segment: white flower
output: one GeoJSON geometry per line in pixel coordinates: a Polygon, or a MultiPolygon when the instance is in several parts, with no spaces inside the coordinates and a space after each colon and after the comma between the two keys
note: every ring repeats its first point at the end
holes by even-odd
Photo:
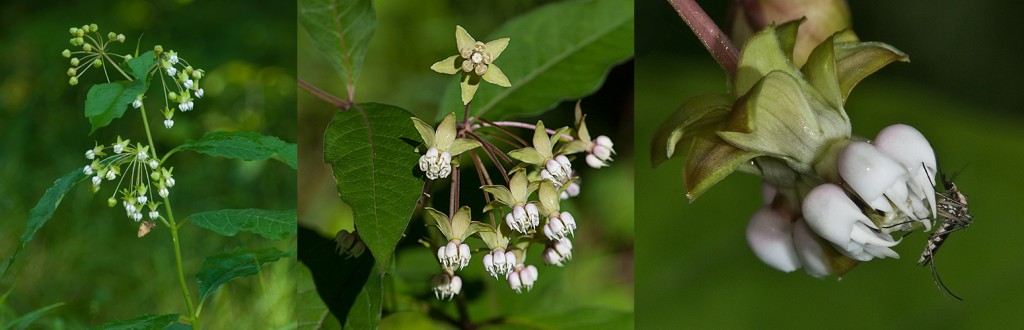
{"type": "Polygon", "coordinates": [[[562,155],[558,155],[553,159],[548,159],[545,164],[545,170],[542,170],[542,176],[544,176],[543,171],[546,171],[552,177],[550,178],[557,186],[561,186],[564,182],[568,181],[572,170],[571,164],[566,156],[562,155]]]}
{"type": "Polygon", "coordinates": [[[194,95],[195,93],[196,98],[202,98],[204,94],[204,92],[203,88],[199,88],[195,91],[194,95]]]}
{"type": "Polygon", "coordinates": [[[138,197],[138,202],[141,206],[141,204],[145,204],[148,200],[147,196],[143,194],[140,194],[138,197]]]}
{"type": "Polygon", "coordinates": [[[506,224],[512,229],[518,232],[525,234],[529,231],[539,226],[539,211],[536,205],[530,203],[524,204],[518,204],[513,207],[511,212],[506,215],[506,224]]]}
{"type": "Polygon", "coordinates": [[[187,89],[192,89],[194,83],[193,80],[187,78],[183,84],[186,90],[187,89]]]}
{"type": "Polygon", "coordinates": [[[567,238],[564,238],[550,242],[543,252],[543,258],[546,264],[553,265],[561,267],[565,261],[571,260],[572,256],[571,252],[572,248],[571,241],[567,238]]]}
{"type": "Polygon", "coordinates": [[[93,169],[91,165],[86,165],[83,170],[83,173],[88,176],[88,175],[92,175],[94,173],[93,169]]]}
{"type": "Polygon", "coordinates": [[[611,155],[615,153],[613,147],[613,143],[607,136],[601,135],[596,138],[588,149],[587,151],[586,162],[591,168],[599,168],[609,166],[608,162],[612,161],[611,155]]]}
{"type": "Polygon", "coordinates": [[[576,228],[576,224],[573,217],[567,212],[562,212],[559,214],[555,214],[548,219],[548,223],[544,226],[543,231],[546,237],[550,240],[554,241],[565,237],[567,233],[571,236],[576,228]]]}
{"type": "Polygon", "coordinates": [[[159,166],[159,162],[157,160],[153,159],[151,160],[150,160],[149,164],[148,164],[151,169],[155,169],[159,166]]]}
{"type": "Polygon", "coordinates": [[[516,256],[512,251],[507,252],[500,248],[496,248],[490,253],[484,256],[483,259],[484,266],[486,271],[496,278],[500,275],[506,275],[511,272],[516,264],[516,256]]]}
{"type": "Polygon", "coordinates": [[[451,172],[451,156],[449,152],[439,152],[436,147],[431,147],[426,154],[420,157],[419,164],[420,169],[425,172],[427,177],[432,180],[435,180],[439,178],[446,178],[451,172]]]}
{"type": "Polygon", "coordinates": [[[169,195],[169,190],[165,187],[159,189],[159,195],[163,198],[167,198],[169,195]]]}
{"type": "Polygon", "coordinates": [[[158,218],[159,217],[159,213],[157,210],[153,210],[149,212],[149,217],[154,220],[158,218]]]}
{"type": "Polygon", "coordinates": [[[106,172],[105,177],[108,180],[113,180],[116,178],[116,174],[114,170],[111,169],[106,172]]]}
{"type": "Polygon", "coordinates": [[[95,159],[96,155],[95,151],[91,149],[85,153],[86,158],[90,160],[91,160],[95,159]]]}
{"type": "MultiPolygon", "coordinates": [[[[908,166],[899,162],[874,145],[865,142],[855,141],[848,144],[840,153],[838,160],[838,168],[840,175],[861,198],[874,208],[887,212],[891,212],[894,205],[900,212],[911,220],[919,220],[928,230],[931,224],[928,219],[934,212],[934,188],[927,177],[934,177],[934,155],[925,141],[928,156],[919,155],[913,149],[899,155],[904,161],[914,165],[908,166]],[[927,168],[930,160],[932,169],[927,168]]],[[[881,144],[890,150],[897,150],[908,145],[917,145],[915,140],[890,134],[881,135],[881,144]],[[900,138],[900,141],[893,141],[892,138],[900,138]]],[[[889,213],[888,222],[882,224],[891,231],[904,228],[888,228],[891,223],[908,223],[904,218],[893,213],[889,213]]]]}
{"type": "Polygon", "coordinates": [[[175,77],[173,76],[177,73],[177,69],[172,66],[170,66],[166,68],[166,72],[168,76],[175,77]]]}
{"type": "Polygon", "coordinates": [[[562,200],[566,200],[570,198],[578,196],[580,192],[580,186],[577,179],[577,181],[573,181],[569,183],[568,187],[561,193],[560,198],[562,200]]]}
{"type": "Polygon", "coordinates": [[[919,210],[915,208],[916,215],[921,218],[936,214],[936,203],[934,189],[934,181],[937,167],[934,152],[927,140],[921,133],[912,127],[901,124],[895,124],[887,127],[880,131],[873,143],[879,151],[891,157],[906,168],[909,174],[909,179],[906,183],[910,189],[912,201],[928,200],[931,213],[923,215],[919,210]]]}
{"type": "Polygon", "coordinates": [[[98,174],[97,176],[93,176],[91,180],[93,185],[96,186],[101,185],[99,184],[103,181],[102,180],[98,174]]]}
{"type": "Polygon", "coordinates": [[[136,207],[134,204],[127,201],[125,201],[124,204],[125,209],[127,214],[132,215],[136,212],[136,207]]]}
{"type": "Polygon", "coordinates": [[[890,235],[882,233],[874,223],[866,216],[862,212],[837,184],[826,183],[813,188],[805,197],[802,206],[803,214],[809,227],[820,236],[833,244],[838,251],[851,258],[862,261],[868,261],[874,258],[883,258],[887,257],[898,258],[898,254],[889,248],[899,243],[892,239],[890,235]]]}
{"type": "Polygon", "coordinates": [[[136,97],[136,98],[132,103],[133,108],[139,109],[142,105],[142,96],[140,95],[136,97]]]}
{"type": "Polygon", "coordinates": [[[144,161],[148,159],[148,153],[144,150],[142,150],[140,149],[137,154],[137,158],[141,161],[144,161]]]}
{"type": "Polygon", "coordinates": [[[519,264],[514,271],[510,272],[505,276],[511,288],[520,294],[524,288],[528,291],[532,289],[533,285],[538,277],[538,272],[535,266],[531,265],[525,267],[521,264],[519,264]]]}
{"type": "Polygon", "coordinates": [[[453,271],[461,270],[463,268],[468,265],[471,258],[471,252],[469,246],[456,240],[448,241],[448,244],[439,248],[437,252],[437,256],[442,265],[446,270],[453,271]]]}
{"type": "Polygon", "coordinates": [[[124,150],[124,145],[120,144],[114,144],[113,146],[113,150],[115,154],[119,154],[123,152],[124,150]]]}
{"type": "Polygon", "coordinates": [[[175,51],[169,51],[168,54],[168,62],[170,62],[172,64],[177,64],[179,61],[179,59],[175,51]]]}
{"type": "Polygon", "coordinates": [[[180,111],[185,112],[189,111],[187,101],[183,101],[179,103],[178,107],[180,111]]]}
{"type": "Polygon", "coordinates": [[[167,176],[165,180],[165,183],[167,187],[173,187],[175,184],[175,180],[172,178],[174,177],[167,176]]]}
{"type": "Polygon", "coordinates": [[[446,273],[444,274],[435,275],[432,279],[432,291],[434,292],[436,299],[451,299],[460,292],[462,284],[462,279],[458,276],[446,273]]]}
{"type": "Polygon", "coordinates": [[[136,212],[132,214],[132,216],[133,220],[137,222],[141,220],[143,217],[142,213],[138,212],[136,212]]]}
{"type": "Polygon", "coordinates": [[[829,258],[825,251],[826,247],[822,245],[822,240],[808,226],[804,219],[798,218],[793,224],[793,243],[795,247],[800,264],[808,274],[819,278],[827,276],[832,273],[829,267],[829,258]]]}
{"type": "Polygon", "coordinates": [[[793,221],[773,209],[770,205],[765,205],[752,216],[746,230],[747,241],[756,256],[763,262],[781,271],[791,272],[801,267],[793,240],[793,221]]]}
{"type": "Polygon", "coordinates": [[[168,129],[172,128],[174,125],[174,121],[171,119],[166,119],[164,122],[165,127],[168,129]]]}

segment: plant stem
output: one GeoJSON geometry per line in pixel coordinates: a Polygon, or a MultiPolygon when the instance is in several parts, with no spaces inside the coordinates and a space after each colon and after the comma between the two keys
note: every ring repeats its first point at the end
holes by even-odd
{"type": "MultiPolygon", "coordinates": [[[[497,121],[495,122],[484,122],[483,124],[479,124],[473,125],[473,128],[486,127],[516,127],[529,129],[534,130],[536,129],[536,125],[532,124],[519,122],[509,121],[497,121]]],[[[572,141],[575,139],[570,135],[566,134],[562,134],[561,138],[568,141],[572,141]]],[[[548,134],[554,134],[557,132],[553,129],[545,129],[548,134]]]]}
{"type": "Polygon", "coordinates": [[[200,329],[197,316],[193,305],[188,287],[185,281],[178,234],[178,229],[175,222],[172,209],[170,205],[169,197],[164,199],[165,210],[167,211],[169,221],[171,225],[170,228],[175,255],[176,266],[179,283],[190,317],[191,322],[194,329],[200,329]]]}
{"type": "Polygon", "coordinates": [[[160,158],[156,155],[158,155],[156,148],[155,150],[155,145],[153,141],[151,131],[149,126],[144,103],[140,108],[141,116],[144,123],[144,126],[148,141],[151,153],[154,158],[160,158]]]}
{"type": "Polygon", "coordinates": [[[684,20],[712,56],[727,73],[731,79],[736,74],[739,57],[739,51],[729,38],[713,21],[694,0],[668,0],[679,16],[684,20]]]}
{"type": "Polygon", "coordinates": [[[305,81],[299,78],[298,82],[298,86],[306,90],[312,94],[331,104],[344,110],[350,109],[354,103],[351,101],[347,101],[337,97],[317,87],[312,85],[305,81]]]}

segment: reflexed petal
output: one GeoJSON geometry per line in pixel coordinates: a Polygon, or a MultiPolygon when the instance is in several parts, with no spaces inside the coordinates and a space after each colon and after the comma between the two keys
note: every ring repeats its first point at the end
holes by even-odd
{"type": "Polygon", "coordinates": [[[461,61],[457,61],[462,58],[458,55],[454,55],[442,60],[435,63],[430,67],[433,71],[444,74],[455,74],[461,71],[462,67],[461,61]]]}
{"type": "Polygon", "coordinates": [[[482,77],[485,81],[504,87],[511,87],[511,84],[509,80],[497,66],[493,64],[487,66],[488,67],[486,71],[482,77]]]}
{"type": "Polygon", "coordinates": [[[838,165],[840,175],[863,200],[873,200],[879,197],[899,180],[906,179],[906,169],[894,160],[879,151],[871,144],[859,141],[853,141],[843,148],[839,156],[838,165]]]}
{"type": "Polygon", "coordinates": [[[501,54],[504,50],[508,44],[510,40],[509,38],[501,38],[486,43],[485,46],[487,51],[491,56],[493,61],[497,59],[501,54]]]}
{"type": "Polygon", "coordinates": [[[797,219],[793,226],[793,240],[801,265],[808,274],[819,278],[827,276],[831,274],[828,264],[828,257],[825,251],[827,247],[822,245],[822,241],[816,236],[803,219],[797,219]]]}

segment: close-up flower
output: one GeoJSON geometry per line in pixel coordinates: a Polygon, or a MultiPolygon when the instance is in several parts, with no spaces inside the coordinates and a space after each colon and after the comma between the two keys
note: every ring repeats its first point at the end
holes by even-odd
{"type": "Polygon", "coordinates": [[[448,74],[461,74],[460,80],[463,104],[469,104],[478,89],[481,80],[503,87],[511,87],[509,80],[493,61],[497,60],[509,43],[510,38],[500,38],[485,43],[475,40],[463,27],[456,25],[456,36],[458,55],[453,55],[432,65],[431,69],[439,73],[448,74]]]}
{"type": "Polygon", "coordinates": [[[481,146],[479,142],[471,139],[457,138],[455,114],[450,112],[441,122],[436,130],[430,125],[415,117],[411,118],[423,141],[426,153],[419,158],[419,167],[421,171],[425,172],[427,177],[432,180],[448,177],[452,170],[452,159],[465,152],[481,146]]]}

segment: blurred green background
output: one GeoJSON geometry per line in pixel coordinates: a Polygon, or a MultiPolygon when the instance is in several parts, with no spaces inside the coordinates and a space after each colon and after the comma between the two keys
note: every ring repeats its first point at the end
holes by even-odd
{"type": "MultiPolygon", "coordinates": [[[[537,249],[527,260],[539,268],[539,281],[533,293],[517,295],[503,281],[497,281],[484,274],[480,255],[475,256],[463,275],[463,293],[469,300],[473,320],[482,320],[500,315],[531,316],[556,314],[582,307],[633,313],[633,162],[632,61],[613,68],[600,91],[582,99],[591,135],[608,135],[615,143],[617,154],[612,167],[599,170],[589,169],[581,159],[574,165],[583,179],[582,195],[562,206],[573,212],[580,226],[574,240],[573,260],[564,268],[543,266],[537,249]]],[[[454,25],[463,25],[475,38],[483,40],[505,20],[552,1],[521,0],[480,2],[429,0],[405,2],[376,1],[377,25],[356,90],[356,101],[392,104],[406,109],[429,122],[440,112],[458,111],[461,117],[462,109],[437,109],[444,90],[453,77],[430,71],[430,65],[455,51],[454,25]]],[[[305,91],[299,91],[300,156],[299,201],[300,225],[315,229],[325,237],[332,237],[340,229],[352,230],[351,211],[338,197],[330,167],[322,162],[322,135],[336,109],[305,91]]],[[[428,287],[430,276],[441,272],[432,253],[415,242],[426,233],[417,213],[397,251],[396,303],[384,306],[407,311],[425,309],[429,306],[414,301],[419,300],[455,316],[455,303],[436,301],[428,287]]],[[[299,26],[299,78],[343,98],[346,90],[327,61],[312,45],[307,33],[299,26]]],[[[565,102],[541,117],[550,126],[572,125],[575,100],[565,102]]],[[[472,188],[479,185],[475,171],[468,171],[463,174],[462,204],[476,205],[473,210],[479,213],[483,200],[472,188]]],[[[383,319],[381,328],[430,326],[418,313],[399,313],[383,319]]],[[[435,208],[448,209],[447,181],[442,181],[434,195],[435,208]]],[[[561,327],[571,327],[573,321],[594,319],[581,315],[549,323],[561,327]]],[[[504,118],[534,123],[539,118],[504,118]]],[[[475,238],[470,241],[471,246],[483,246],[483,242],[475,238]]],[[[489,220],[475,212],[474,220],[489,220]]],[[[528,138],[531,131],[515,130],[528,138]]],[[[500,88],[493,85],[485,85],[480,88],[500,88]]]]}
{"type": "MultiPolygon", "coordinates": [[[[68,46],[68,27],[97,22],[103,35],[110,30],[127,35],[127,42],[114,48],[119,53],[133,52],[140,34],[142,52],[158,43],[208,72],[202,83],[207,96],[195,102],[195,111],[176,114],[174,129],[165,130],[156,111],[149,115],[158,151],[162,152],[208,131],[235,130],[257,131],[295,143],[295,3],[286,1],[252,3],[247,1],[70,1],[66,2],[6,1],[0,8],[0,164],[0,251],[3,261],[13,252],[24,227],[28,212],[56,178],[87,163],[83,153],[96,142],[109,144],[119,135],[137,142],[145,139],[138,112],[131,112],[91,135],[82,107],[90,85],[105,81],[99,71],[89,71],[76,87],[67,85],[68,60],[59,55],[68,46]]],[[[177,282],[169,231],[161,226],[142,239],[136,238],[137,224],[127,219],[120,208],[107,208],[105,198],[113,188],[107,185],[95,197],[84,184],[68,193],[52,219],[19,256],[12,272],[0,282],[0,292],[11,292],[5,304],[0,305],[0,323],[41,307],[60,302],[66,303],[35,323],[45,328],[79,328],[150,313],[186,313],[177,282]]],[[[169,160],[175,168],[174,210],[179,219],[194,213],[225,208],[251,208],[286,209],[295,207],[295,171],[276,161],[248,162],[211,158],[194,153],[179,153],[169,160]]],[[[205,325],[211,329],[283,327],[292,321],[295,259],[273,263],[258,276],[239,279],[223,287],[205,303],[201,316],[205,325]]],[[[187,224],[180,233],[186,278],[196,297],[195,274],[205,257],[236,247],[294,249],[294,239],[271,242],[245,232],[229,239],[187,224]]],[[[148,96],[160,95],[154,86],[148,96]]]]}
{"type": "MultiPolygon", "coordinates": [[[[1017,78],[1024,74],[1018,43],[1024,36],[1019,20],[1020,5],[997,1],[945,2],[919,1],[875,2],[853,1],[851,6],[854,28],[862,40],[887,42],[910,55],[912,63],[894,63],[858,84],[846,105],[855,134],[871,138],[883,127],[900,122],[915,127],[929,138],[942,170],[951,173],[967,166],[956,182],[969,197],[976,224],[951,236],[936,257],[938,270],[948,287],[965,300],[961,303],[947,298],[934,286],[929,270],[914,265],[925,244],[926,235],[912,234],[895,248],[902,258],[864,262],[842,278],[816,279],[799,270],[787,275],[764,264],[753,255],[744,238],[749,217],[761,206],[760,181],[754,176],[737,173],[718,184],[692,204],[685,202],[680,157],[651,169],[650,141],[659,124],[686,99],[699,94],[726,92],[725,75],[666,1],[639,1],[637,31],[637,108],[636,126],[637,170],[637,217],[644,220],[637,231],[637,327],[647,328],[992,328],[1024,323],[1019,307],[1024,295],[1022,253],[1019,244],[1024,222],[1018,220],[1019,188],[1024,176],[1016,167],[1024,158],[1024,117],[1020,110],[1017,78]]],[[[717,22],[724,22],[728,3],[721,1],[700,2],[717,22]]]]}

